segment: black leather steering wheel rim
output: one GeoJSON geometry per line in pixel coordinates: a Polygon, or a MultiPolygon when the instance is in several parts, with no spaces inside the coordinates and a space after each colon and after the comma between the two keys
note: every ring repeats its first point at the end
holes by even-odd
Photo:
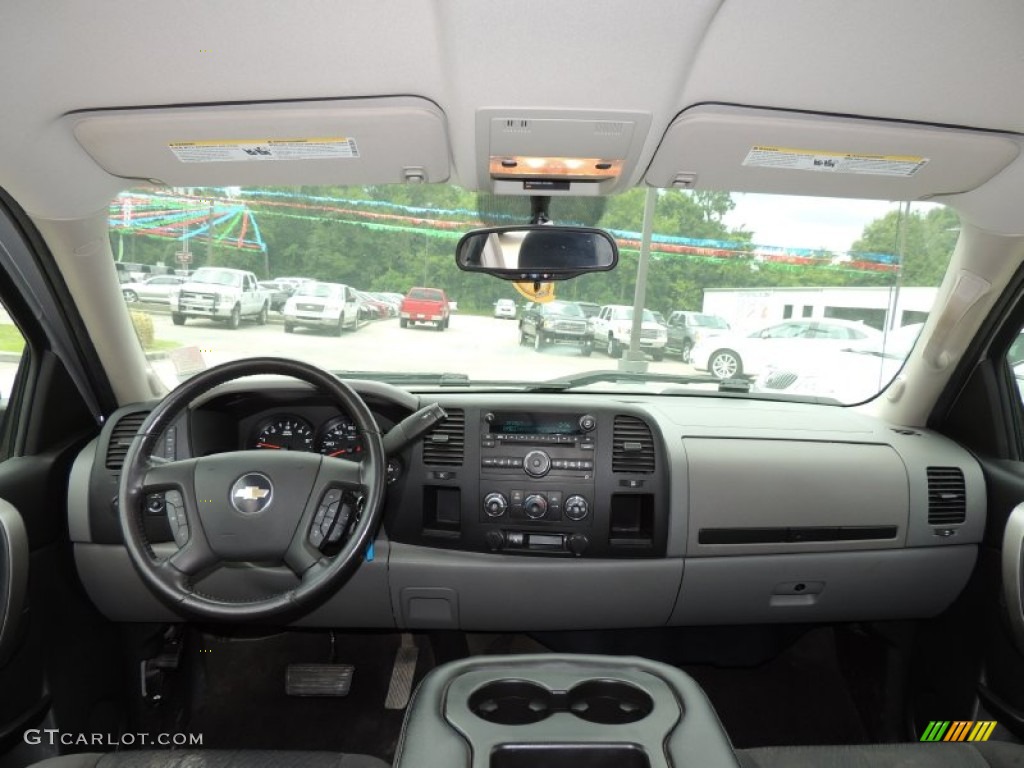
{"type": "Polygon", "coordinates": [[[124,459],[118,495],[119,521],[128,555],[144,583],[162,602],[186,618],[219,621],[281,620],[303,614],[335,592],[358,568],[379,526],[386,483],[386,459],[380,431],[366,404],[350,386],[317,366],[285,358],[264,357],[233,361],[205,370],[181,384],[161,401],[142,424],[124,459]],[[159,438],[190,403],[213,388],[236,379],[256,375],[284,375],[309,383],[330,397],[345,412],[350,415],[363,439],[363,455],[360,463],[301,452],[238,451],[167,463],[150,460],[159,438]],[[218,535],[219,516],[229,518],[236,531],[245,531],[245,525],[276,526],[274,531],[285,531],[295,519],[296,524],[281,558],[301,580],[295,588],[260,600],[234,601],[197,592],[192,577],[225,560],[217,555],[217,544],[230,539],[231,534],[218,535]],[[303,510],[278,510],[282,515],[279,523],[271,515],[273,502],[268,500],[267,511],[250,516],[257,523],[247,523],[229,492],[225,498],[206,492],[208,507],[200,511],[195,489],[219,474],[226,478],[251,464],[250,474],[276,475],[286,483],[301,483],[303,478],[314,477],[303,510]],[[189,533],[189,541],[170,557],[158,560],[146,536],[141,518],[147,493],[172,489],[182,491],[189,533]],[[362,504],[339,551],[332,557],[324,556],[310,544],[307,534],[325,488],[342,488],[358,494],[362,504]],[[215,521],[210,539],[207,529],[215,521]]]}

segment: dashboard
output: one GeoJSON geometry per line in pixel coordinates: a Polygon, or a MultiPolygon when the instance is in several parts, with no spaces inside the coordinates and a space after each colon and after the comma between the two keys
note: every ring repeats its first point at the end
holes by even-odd
{"type": "MultiPolygon", "coordinates": [[[[954,443],[929,431],[901,429],[848,409],[722,397],[458,392],[419,397],[382,383],[353,381],[383,433],[428,402],[439,402],[449,416],[389,462],[382,530],[354,577],[323,605],[297,622],[301,625],[505,630],[606,628],[675,625],[837,621],[931,616],[943,610],[961,592],[973,568],[985,525],[985,483],[975,459],[954,443]]],[[[359,461],[363,444],[350,416],[304,385],[276,381],[260,388],[237,382],[208,393],[169,429],[160,444],[164,458],[173,460],[228,451],[252,451],[281,450],[316,451],[333,460],[359,461]]],[[[176,620],[140,583],[121,543],[116,506],[119,460],[152,404],[140,404],[120,410],[75,461],[69,488],[69,523],[79,574],[94,603],[111,619],[128,621],[176,620]]],[[[295,577],[269,564],[237,564],[217,570],[200,584],[205,591],[241,600],[286,589],[295,577]]],[[[147,536],[157,552],[178,546],[158,505],[144,514],[147,536]]]]}

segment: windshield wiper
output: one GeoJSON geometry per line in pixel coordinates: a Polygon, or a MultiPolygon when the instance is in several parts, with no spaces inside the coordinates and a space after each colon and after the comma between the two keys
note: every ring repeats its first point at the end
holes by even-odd
{"type": "Polygon", "coordinates": [[[525,389],[530,392],[557,392],[602,382],[632,382],[643,383],[658,382],[680,384],[712,384],[717,387],[721,382],[718,378],[712,375],[687,375],[652,373],[642,373],[612,370],[599,370],[576,375],[560,377],[540,382],[525,389]]]}

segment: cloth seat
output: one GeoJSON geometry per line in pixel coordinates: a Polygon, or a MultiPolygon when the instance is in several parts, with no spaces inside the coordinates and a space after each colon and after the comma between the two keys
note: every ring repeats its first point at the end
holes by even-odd
{"type": "Polygon", "coordinates": [[[978,743],[919,743],[833,746],[777,747],[736,750],[741,768],[1024,768],[1024,746],[1002,742],[982,742],[978,743]]]}
{"type": "Polygon", "coordinates": [[[32,768],[389,768],[388,763],[378,758],[367,755],[307,751],[247,750],[142,750],[108,753],[86,753],[61,756],[47,759],[35,764],[32,768]]]}

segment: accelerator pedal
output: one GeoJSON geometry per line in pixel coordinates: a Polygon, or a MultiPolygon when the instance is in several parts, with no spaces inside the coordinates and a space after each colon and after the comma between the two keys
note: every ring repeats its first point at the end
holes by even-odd
{"type": "Polygon", "coordinates": [[[402,634],[401,646],[397,650],[388,692],[386,697],[385,708],[398,710],[405,709],[410,699],[418,655],[418,649],[411,634],[402,634]]]}
{"type": "Polygon", "coordinates": [[[334,664],[289,664],[286,671],[286,692],[288,696],[307,697],[345,697],[349,692],[354,671],[354,665],[334,664]]]}

